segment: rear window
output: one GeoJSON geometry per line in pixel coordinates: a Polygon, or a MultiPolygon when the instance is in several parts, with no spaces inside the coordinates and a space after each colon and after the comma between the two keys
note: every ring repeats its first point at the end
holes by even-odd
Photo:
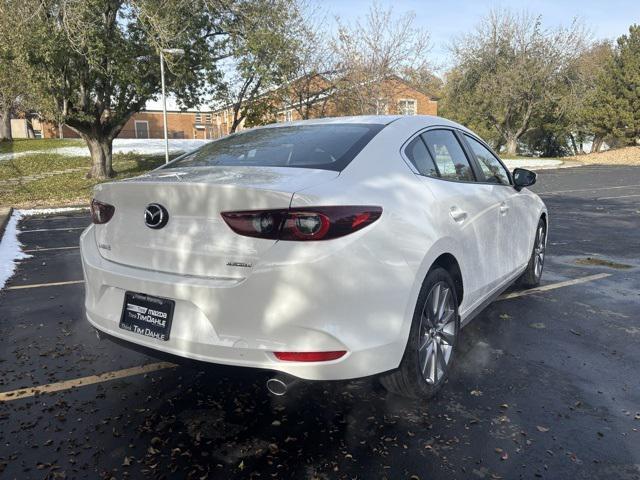
{"type": "Polygon", "coordinates": [[[341,171],[384,126],[380,124],[324,124],[322,125],[304,125],[256,129],[228,136],[207,144],[196,150],[179,157],[163,168],[227,166],[257,166],[311,168],[341,171]]]}

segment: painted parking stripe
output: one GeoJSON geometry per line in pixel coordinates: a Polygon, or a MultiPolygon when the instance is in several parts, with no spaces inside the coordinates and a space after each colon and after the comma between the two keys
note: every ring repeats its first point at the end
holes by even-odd
{"type": "Polygon", "coordinates": [[[609,273],[601,273],[582,277],[575,279],[554,283],[522,291],[508,293],[500,296],[497,300],[505,300],[534,294],[547,291],[565,287],[588,282],[593,281],[611,276],[609,273]]]}
{"type": "Polygon", "coordinates": [[[606,197],[602,197],[596,198],[597,201],[622,198],[636,197],[640,197],[640,194],[633,194],[631,195],[614,196],[606,197]]]}
{"type": "Polygon", "coordinates": [[[607,187],[598,187],[578,189],[565,190],[555,191],[542,192],[538,193],[539,196],[548,195],[552,195],[565,193],[584,192],[596,191],[603,190],[618,189],[635,188],[640,187],[640,185],[637,184],[635,185],[611,186],[607,187]]]}
{"type": "Polygon", "coordinates": [[[21,230],[17,233],[33,233],[37,232],[58,231],[64,231],[83,230],[87,228],[86,226],[82,227],[78,227],[56,228],[47,228],[39,229],[25,230],[21,230]]]}
{"type": "MultiPolygon", "coordinates": [[[[167,362],[159,362],[157,363],[104,373],[105,374],[95,375],[49,384],[21,389],[0,393],[0,402],[6,402],[19,399],[31,397],[38,394],[49,393],[67,390],[80,387],[143,374],[165,369],[176,367],[177,365],[167,362]]],[[[511,293],[500,296],[497,300],[504,300],[537,293],[605,278],[612,275],[604,272],[579,278],[547,285],[529,290],[511,293]]],[[[9,289],[30,288],[35,286],[18,286],[16,287],[9,287],[9,289]]],[[[73,282],[58,282],[57,284],[81,283],[84,281],[75,281],[73,282]]],[[[43,284],[39,286],[49,286],[55,284],[43,284]]]]}
{"type": "Polygon", "coordinates": [[[168,362],[159,362],[142,366],[138,366],[130,368],[79,378],[48,384],[5,392],[0,393],[0,403],[31,397],[40,394],[57,392],[71,389],[110,381],[176,367],[178,365],[168,362]]]}
{"type": "Polygon", "coordinates": [[[25,289],[38,288],[58,286],[66,285],[79,284],[84,283],[84,280],[75,280],[73,281],[55,282],[38,284],[20,285],[6,287],[5,290],[20,290],[25,289]]]}
{"type": "Polygon", "coordinates": [[[33,253],[38,252],[49,251],[64,250],[79,249],[79,246],[69,246],[65,247],[56,247],[42,248],[38,248],[23,250],[24,253],[33,253]]]}

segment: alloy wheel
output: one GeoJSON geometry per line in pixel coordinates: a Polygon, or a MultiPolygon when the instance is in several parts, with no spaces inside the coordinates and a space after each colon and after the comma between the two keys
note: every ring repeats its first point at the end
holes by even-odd
{"type": "Polygon", "coordinates": [[[444,377],[450,363],[457,333],[456,318],[456,312],[454,297],[448,284],[441,281],[434,285],[429,292],[422,311],[419,335],[419,344],[418,349],[419,367],[423,378],[428,384],[435,385],[444,377]]]}
{"type": "Polygon", "coordinates": [[[544,261],[546,245],[545,244],[545,234],[543,225],[539,225],[536,237],[536,242],[534,248],[534,269],[535,277],[538,278],[540,277],[542,272],[544,261]]]}

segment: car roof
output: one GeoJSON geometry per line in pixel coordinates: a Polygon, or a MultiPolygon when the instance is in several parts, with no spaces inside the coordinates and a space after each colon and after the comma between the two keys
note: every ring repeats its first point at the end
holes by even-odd
{"type": "Polygon", "coordinates": [[[329,117],[288,122],[281,122],[267,125],[257,128],[274,128],[287,126],[308,125],[337,124],[367,124],[388,125],[395,122],[400,122],[409,129],[415,128],[417,130],[433,126],[447,126],[457,128],[472,133],[466,127],[441,117],[430,115],[364,115],[360,116],[329,117]]]}

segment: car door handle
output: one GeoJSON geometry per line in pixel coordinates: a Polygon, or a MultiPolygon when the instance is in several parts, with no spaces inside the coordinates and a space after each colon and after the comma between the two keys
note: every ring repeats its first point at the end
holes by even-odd
{"type": "Polygon", "coordinates": [[[467,217],[467,213],[464,211],[453,205],[450,209],[450,214],[454,221],[458,223],[462,223],[467,217]]]}
{"type": "Polygon", "coordinates": [[[500,212],[503,216],[504,215],[508,212],[509,208],[509,206],[505,203],[504,202],[500,204],[500,212]]]}

